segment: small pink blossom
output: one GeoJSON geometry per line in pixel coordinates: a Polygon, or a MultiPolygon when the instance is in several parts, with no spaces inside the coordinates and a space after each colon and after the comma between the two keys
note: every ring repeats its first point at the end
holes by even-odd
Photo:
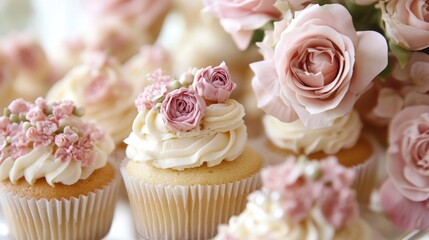
{"type": "Polygon", "coordinates": [[[137,108],[139,112],[153,108],[160,99],[165,96],[165,95],[169,90],[169,85],[166,83],[162,82],[158,82],[153,84],[152,84],[144,88],[142,92],[140,93],[135,101],[135,105],[137,108]]]}
{"type": "Polygon", "coordinates": [[[353,220],[358,216],[358,205],[355,197],[355,193],[351,188],[354,179],[354,175],[352,171],[340,165],[335,157],[330,157],[317,161],[296,161],[296,157],[290,157],[280,165],[265,168],[261,173],[263,186],[266,190],[280,194],[279,200],[287,216],[297,222],[305,219],[313,208],[319,208],[322,212],[326,220],[334,227],[338,229],[353,220]]]}
{"type": "Polygon", "coordinates": [[[72,115],[73,111],[76,106],[73,101],[65,100],[65,101],[59,102],[55,104],[53,104],[52,109],[53,115],[58,119],[59,119],[70,116],[72,115]]]}
{"type": "Polygon", "coordinates": [[[20,99],[13,100],[8,107],[12,114],[20,115],[18,114],[23,113],[25,113],[24,114],[28,112],[30,108],[30,106],[27,102],[20,98],[20,99]]]}
{"type": "Polygon", "coordinates": [[[72,146],[69,147],[71,148],[57,148],[57,150],[55,152],[54,157],[57,159],[59,159],[64,162],[67,161],[71,160],[72,156],[71,152],[72,146]]]}
{"type": "Polygon", "coordinates": [[[6,131],[8,125],[11,123],[9,118],[4,116],[0,116],[0,132],[5,131],[6,131]]]}
{"type": "Polygon", "coordinates": [[[147,81],[151,82],[152,83],[157,83],[161,82],[164,83],[169,83],[173,80],[171,76],[169,75],[163,75],[163,73],[161,69],[159,68],[157,69],[151,73],[147,74],[146,77],[147,81]]]}
{"type": "Polygon", "coordinates": [[[59,134],[55,136],[55,144],[59,147],[67,147],[71,145],[79,140],[79,138],[78,134],[73,131],[70,127],[71,126],[66,126],[64,129],[63,133],[59,134]]]}
{"type": "Polygon", "coordinates": [[[173,131],[187,131],[191,130],[195,128],[199,125],[207,110],[205,101],[194,91],[187,88],[182,87],[171,92],[166,95],[166,97],[161,106],[161,115],[164,122],[169,129],[173,131]]]}
{"type": "Polygon", "coordinates": [[[26,119],[32,123],[34,123],[40,121],[46,120],[46,116],[42,109],[36,108],[32,108],[26,115],[26,119]]]}
{"type": "Polygon", "coordinates": [[[227,67],[223,61],[219,66],[215,67],[208,67],[197,70],[194,78],[193,87],[197,93],[205,99],[211,101],[221,103],[225,102],[229,97],[232,92],[236,87],[236,84],[231,80],[231,76],[227,67]]]}
{"type": "Polygon", "coordinates": [[[86,86],[84,90],[85,98],[89,103],[94,103],[106,100],[111,96],[112,91],[112,87],[111,83],[107,78],[107,76],[96,76],[96,77],[89,80],[89,84],[86,86]]]}
{"type": "Polygon", "coordinates": [[[40,110],[45,111],[48,107],[48,105],[45,99],[41,97],[38,97],[35,101],[35,106],[37,106],[40,110]]]}

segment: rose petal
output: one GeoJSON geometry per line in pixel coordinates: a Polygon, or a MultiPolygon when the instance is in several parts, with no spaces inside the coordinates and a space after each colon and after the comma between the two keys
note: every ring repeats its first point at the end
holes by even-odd
{"type": "Polygon", "coordinates": [[[407,199],[402,196],[400,192],[399,193],[389,178],[382,186],[380,192],[380,198],[381,204],[386,212],[389,216],[392,221],[398,226],[405,230],[423,229],[429,227],[429,209],[424,202],[414,202],[407,199]]]}

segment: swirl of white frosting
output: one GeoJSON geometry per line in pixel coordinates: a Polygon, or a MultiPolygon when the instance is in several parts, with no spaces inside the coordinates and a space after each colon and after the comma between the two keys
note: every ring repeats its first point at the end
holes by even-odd
{"type": "Polygon", "coordinates": [[[123,141],[129,133],[136,111],[134,104],[135,95],[130,83],[126,82],[118,69],[112,67],[99,70],[95,70],[86,65],[82,65],[73,69],[62,79],[52,86],[46,97],[47,101],[71,100],[85,108],[85,113],[83,119],[96,121],[97,125],[104,129],[107,133],[111,135],[116,143],[123,141]],[[104,71],[106,76],[109,80],[113,92],[107,98],[94,102],[88,101],[87,96],[84,91],[90,79],[94,77],[97,73],[94,71],[104,71]]]}
{"type": "Polygon", "coordinates": [[[220,225],[218,234],[214,240],[231,239],[243,239],[262,240],[266,239],[279,240],[283,239],[294,240],[311,240],[315,239],[322,240],[345,240],[373,239],[373,233],[369,226],[362,220],[358,219],[342,228],[337,231],[327,222],[319,208],[312,209],[307,218],[298,223],[293,222],[289,220],[283,215],[282,208],[279,201],[273,201],[267,198],[260,191],[252,193],[251,198],[257,201],[250,200],[247,204],[245,209],[241,214],[230,219],[228,225],[220,225]]]}
{"type": "Polygon", "coordinates": [[[0,165],[0,181],[9,178],[12,183],[17,183],[15,182],[23,176],[29,184],[33,184],[38,179],[44,177],[49,185],[54,186],[55,183],[61,183],[67,185],[71,185],[80,180],[86,179],[97,169],[104,167],[107,163],[109,155],[114,151],[114,142],[110,137],[106,136],[103,140],[95,143],[94,146],[95,158],[94,163],[89,166],[83,167],[81,162],[72,159],[68,161],[62,161],[54,157],[52,145],[40,148],[35,148],[28,153],[14,160],[9,155],[0,165]]]}
{"type": "Polygon", "coordinates": [[[363,126],[357,111],[353,110],[349,115],[336,119],[332,127],[313,129],[306,128],[299,120],[289,123],[285,123],[280,121],[274,117],[266,114],[263,118],[263,123],[267,136],[273,144],[280,148],[290,150],[298,154],[302,153],[306,154],[310,154],[315,152],[322,151],[328,154],[336,154],[339,150],[349,148],[355,145],[359,138],[362,126],[363,126]]]}
{"type": "Polygon", "coordinates": [[[141,161],[163,169],[170,168],[178,170],[201,166],[204,162],[210,167],[220,164],[222,160],[231,161],[235,159],[241,154],[245,147],[247,142],[247,133],[243,118],[244,114],[244,107],[235,100],[229,99],[224,103],[219,103],[208,105],[206,114],[202,120],[200,127],[187,132],[174,132],[167,128],[162,119],[161,115],[156,108],[147,111],[143,111],[138,114],[133,124],[133,131],[125,141],[127,145],[126,154],[129,159],[137,161],[141,161]]]}

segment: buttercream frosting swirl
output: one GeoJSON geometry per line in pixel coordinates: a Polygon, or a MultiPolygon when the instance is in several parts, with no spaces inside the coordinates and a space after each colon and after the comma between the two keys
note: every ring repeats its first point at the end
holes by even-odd
{"type": "Polygon", "coordinates": [[[116,143],[121,142],[129,133],[136,111],[134,104],[134,99],[135,95],[131,85],[124,77],[118,63],[112,59],[100,59],[101,63],[89,63],[80,65],[71,70],[66,76],[55,84],[50,90],[47,95],[47,100],[71,100],[85,107],[86,112],[83,119],[93,120],[109,134],[111,135],[116,143]]]}
{"type": "Polygon", "coordinates": [[[95,160],[92,165],[83,167],[82,162],[72,159],[68,161],[63,161],[59,158],[55,158],[53,148],[52,146],[45,146],[47,147],[33,149],[28,153],[15,159],[10,156],[5,158],[5,159],[0,166],[0,180],[4,180],[8,178],[12,183],[16,183],[23,176],[28,183],[33,184],[38,179],[44,177],[49,185],[53,186],[57,183],[61,183],[67,185],[71,185],[79,181],[87,178],[97,169],[104,167],[108,160],[110,154],[114,148],[114,144],[111,138],[104,138],[103,141],[97,142],[94,147],[95,155],[95,160]]]}
{"type": "Polygon", "coordinates": [[[279,239],[298,240],[309,240],[313,239],[326,240],[346,240],[373,239],[373,232],[365,221],[359,218],[342,228],[337,230],[325,220],[319,208],[312,209],[308,216],[302,221],[298,223],[288,220],[281,212],[282,207],[278,201],[267,200],[262,192],[258,191],[250,194],[250,200],[246,206],[246,209],[241,214],[230,219],[228,225],[220,225],[219,232],[214,240],[231,239],[254,239],[252,240],[264,239],[281,240],[279,239]]]}
{"type": "Polygon", "coordinates": [[[339,150],[349,148],[355,145],[359,138],[362,126],[363,126],[357,111],[353,110],[349,115],[336,119],[334,123],[331,127],[315,129],[311,129],[304,126],[299,120],[289,123],[282,122],[276,118],[269,115],[264,115],[263,119],[263,123],[267,136],[273,144],[280,148],[290,150],[298,154],[306,154],[306,155],[320,151],[322,151],[328,154],[336,154],[339,150]]]}
{"type": "Polygon", "coordinates": [[[178,170],[200,166],[205,163],[210,167],[220,164],[222,160],[231,161],[235,159],[241,154],[245,147],[247,142],[247,133],[243,118],[245,114],[243,105],[232,99],[228,99],[223,103],[215,103],[208,106],[204,117],[198,127],[189,131],[173,131],[167,127],[163,120],[161,115],[157,108],[153,108],[141,111],[134,120],[132,132],[125,141],[127,145],[126,154],[129,159],[136,161],[141,161],[162,169],[170,168],[178,170]]]}
{"type": "Polygon", "coordinates": [[[37,179],[44,178],[49,185],[54,186],[56,182],[68,185],[73,184],[79,180],[88,178],[95,170],[105,166],[111,153],[113,152],[115,145],[111,137],[105,133],[93,123],[82,121],[81,117],[83,110],[70,101],[48,103],[42,98],[37,98],[34,104],[18,99],[11,102],[0,118],[0,181],[8,179],[15,184],[22,176],[29,184],[33,184],[37,179]]]}

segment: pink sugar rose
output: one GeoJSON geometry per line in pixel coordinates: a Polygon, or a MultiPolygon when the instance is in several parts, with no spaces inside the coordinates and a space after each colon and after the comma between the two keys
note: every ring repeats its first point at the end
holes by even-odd
{"type": "Polygon", "coordinates": [[[29,122],[34,123],[38,121],[42,121],[46,119],[46,116],[42,109],[37,108],[33,108],[26,114],[26,118],[29,122]]]}
{"type": "Polygon", "coordinates": [[[18,115],[21,113],[25,114],[29,111],[30,107],[30,106],[27,102],[20,98],[20,99],[13,100],[9,105],[8,107],[12,114],[14,114],[18,115]]]}
{"type": "MultiPolygon", "coordinates": [[[[255,74],[252,85],[257,96],[258,106],[271,115],[285,122],[290,122],[299,118],[307,128],[319,128],[331,126],[336,119],[349,113],[357,99],[367,88],[371,82],[387,65],[387,43],[382,35],[373,31],[364,31],[356,32],[350,14],[346,8],[339,4],[327,4],[322,6],[316,5],[310,5],[302,11],[296,12],[295,17],[283,31],[271,54],[265,53],[264,57],[273,56],[250,65],[255,74]]],[[[268,51],[270,45],[264,47],[262,42],[261,47],[268,51]]]]}
{"type": "Polygon", "coordinates": [[[270,21],[278,19],[282,16],[280,12],[274,5],[277,0],[239,0],[235,1],[223,0],[204,0],[205,7],[203,11],[210,12],[220,19],[220,22],[222,26],[232,37],[235,43],[240,50],[244,50],[248,47],[255,29],[260,28],[270,21]]]}
{"type": "Polygon", "coordinates": [[[223,61],[219,66],[215,67],[208,67],[197,70],[194,78],[193,87],[197,93],[205,99],[213,102],[222,103],[226,101],[229,97],[232,91],[236,88],[236,84],[231,80],[231,76],[225,63],[223,61]]]}
{"type": "Polygon", "coordinates": [[[387,170],[392,182],[400,193],[406,198],[412,201],[425,201],[429,199],[429,134],[429,106],[422,105],[406,107],[394,117],[389,128],[389,147],[387,151],[387,170]]]}
{"type": "Polygon", "coordinates": [[[194,91],[187,88],[179,88],[167,94],[166,97],[161,106],[161,115],[164,122],[169,129],[173,131],[188,131],[198,127],[207,110],[205,101],[194,91]]]}
{"type": "Polygon", "coordinates": [[[388,178],[381,187],[380,192],[380,201],[383,209],[389,217],[392,222],[397,226],[407,231],[411,231],[417,229],[425,229],[429,228],[429,209],[427,201],[420,201],[416,202],[404,197],[402,193],[398,191],[394,183],[392,178],[388,178]]]}
{"type": "Polygon", "coordinates": [[[78,134],[73,131],[70,127],[71,126],[66,126],[63,131],[64,132],[55,136],[55,144],[59,147],[67,147],[73,144],[79,140],[79,138],[78,134]]]}
{"type": "Polygon", "coordinates": [[[89,80],[89,81],[88,85],[84,88],[85,99],[90,103],[95,103],[107,100],[110,96],[111,98],[112,86],[113,88],[112,83],[108,80],[107,76],[97,76],[89,80]]]}
{"type": "Polygon", "coordinates": [[[70,148],[57,148],[57,150],[55,152],[54,157],[57,159],[59,159],[64,162],[67,161],[71,160],[72,157],[71,150],[74,147],[70,146],[70,148]]]}
{"type": "Polygon", "coordinates": [[[409,0],[405,1],[401,0],[391,0],[389,1],[380,1],[379,5],[382,11],[382,19],[385,24],[386,32],[387,36],[397,44],[405,48],[412,50],[420,50],[429,47],[429,13],[427,10],[429,5],[427,1],[417,0],[409,0]]]}

